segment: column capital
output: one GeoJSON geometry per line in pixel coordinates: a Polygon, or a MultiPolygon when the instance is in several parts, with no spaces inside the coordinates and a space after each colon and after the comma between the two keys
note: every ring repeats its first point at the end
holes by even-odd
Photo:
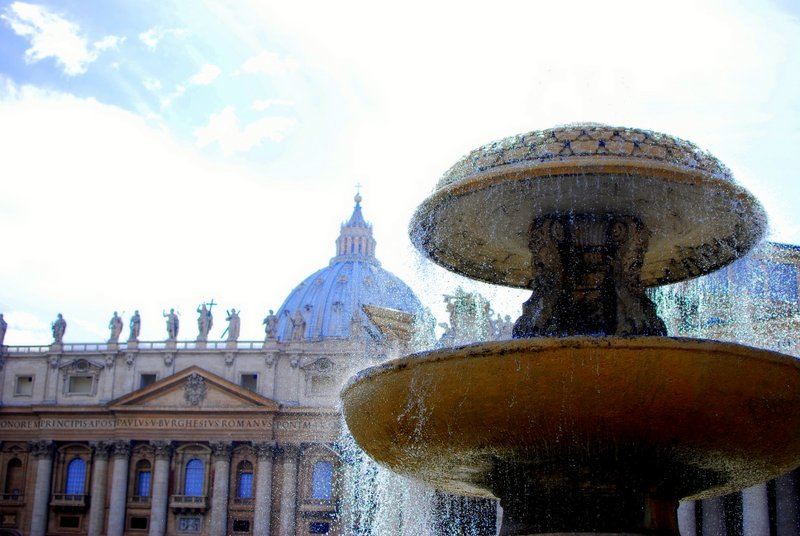
{"type": "Polygon", "coordinates": [[[43,440],[41,441],[35,441],[29,442],[29,448],[32,454],[36,458],[43,458],[50,457],[53,455],[55,448],[54,442],[50,441],[43,440]]]}
{"type": "Polygon", "coordinates": [[[267,441],[263,442],[252,442],[252,445],[255,451],[258,460],[265,460],[272,459],[276,452],[276,445],[274,441],[267,441]]]}
{"type": "Polygon", "coordinates": [[[108,459],[109,455],[109,450],[112,445],[110,442],[102,441],[93,441],[89,443],[93,453],[95,459],[108,459]]]}
{"type": "Polygon", "coordinates": [[[276,454],[283,457],[284,459],[289,458],[296,458],[299,454],[301,449],[299,444],[295,443],[279,443],[275,448],[276,454]]]}
{"type": "Polygon", "coordinates": [[[212,456],[214,460],[229,460],[231,455],[232,447],[232,442],[210,442],[209,445],[212,450],[212,456]]]}
{"type": "Polygon", "coordinates": [[[173,448],[172,442],[167,440],[152,440],[149,444],[153,447],[156,458],[169,459],[171,455],[173,448]]]}
{"type": "Polygon", "coordinates": [[[129,440],[116,440],[111,443],[111,450],[114,457],[129,457],[131,450],[131,444],[129,440]]]}

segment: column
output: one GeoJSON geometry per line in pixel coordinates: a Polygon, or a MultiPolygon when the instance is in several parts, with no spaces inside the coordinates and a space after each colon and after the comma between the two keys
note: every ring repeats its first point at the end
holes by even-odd
{"type": "Polygon", "coordinates": [[[273,459],[275,448],[274,442],[253,443],[257,457],[255,498],[254,525],[253,534],[257,536],[270,536],[270,529],[272,494],[272,481],[273,459]]]}
{"type": "Polygon", "coordinates": [[[109,513],[107,529],[107,536],[123,536],[125,528],[126,497],[128,488],[128,481],[130,446],[129,441],[115,441],[112,446],[113,462],[111,490],[109,505],[109,513]]]}
{"type": "Polygon", "coordinates": [[[280,526],[279,536],[294,536],[295,532],[296,505],[297,499],[297,462],[300,450],[298,445],[286,443],[280,446],[279,451],[282,457],[283,473],[283,479],[281,493],[280,512],[280,516],[279,520],[280,526]]]}
{"type": "Polygon", "coordinates": [[[168,492],[170,461],[172,450],[172,445],[170,441],[150,441],[155,451],[155,461],[152,478],[151,513],[149,523],[149,536],[164,536],[167,524],[168,492]]]}
{"type": "Polygon", "coordinates": [[[723,497],[715,497],[715,498],[703,500],[702,505],[702,534],[706,536],[727,536],[725,518],[723,497]]]}
{"type": "Polygon", "coordinates": [[[47,529],[48,507],[50,494],[53,459],[54,445],[51,441],[39,441],[31,444],[31,451],[33,456],[36,460],[36,478],[33,497],[32,516],[30,536],[44,536],[47,529]]]}
{"type": "Polygon", "coordinates": [[[92,442],[91,445],[93,452],[92,476],[90,492],[90,503],[88,517],[88,525],[87,536],[100,536],[103,526],[105,510],[106,485],[108,470],[109,444],[105,442],[92,442]]]}
{"type": "Polygon", "coordinates": [[[743,534],[750,535],[766,535],[770,534],[770,526],[767,487],[765,482],[742,490],[742,510],[743,534]]]}
{"type": "Polygon", "coordinates": [[[681,536],[697,536],[696,504],[695,501],[680,501],[678,508],[678,521],[679,531],[681,536]]]}
{"type": "Polygon", "coordinates": [[[209,535],[213,536],[225,536],[227,533],[227,518],[229,487],[231,442],[216,442],[210,444],[212,451],[212,456],[214,471],[211,505],[211,514],[209,535]]]}
{"type": "Polygon", "coordinates": [[[776,507],[776,520],[777,536],[794,536],[800,533],[800,513],[798,510],[798,503],[799,499],[797,485],[797,477],[798,471],[796,470],[779,477],[775,481],[776,507]]]}

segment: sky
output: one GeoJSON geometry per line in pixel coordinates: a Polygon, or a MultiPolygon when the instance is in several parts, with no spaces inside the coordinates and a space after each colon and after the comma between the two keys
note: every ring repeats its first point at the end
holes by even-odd
{"type": "Polygon", "coordinates": [[[270,309],[277,310],[293,288],[332,258],[340,224],[350,216],[358,184],[365,216],[373,224],[381,265],[406,281],[443,322],[442,295],[460,285],[488,296],[499,313],[517,315],[525,294],[469,282],[430,265],[413,250],[407,235],[408,220],[439,178],[463,153],[497,138],[572,122],[589,121],[658,130],[692,141],[727,163],[739,182],[760,198],[771,219],[770,240],[800,244],[800,188],[795,157],[800,143],[800,5],[795,0],[596,1],[384,2],[102,0],[0,1],[0,310],[9,324],[5,345],[48,344],[51,323],[60,312],[68,322],[65,342],[104,342],[113,310],[128,319],[135,308],[142,314],[142,340],[162,340],[167,336],[161,312],[174,308],[182,314],[181,340],[196,337],[196,306],[213,299],[217,305],[212,340],[222,335],[225,308],[241,310],[243,339],[263,339],[262,320],[270,309]]]}

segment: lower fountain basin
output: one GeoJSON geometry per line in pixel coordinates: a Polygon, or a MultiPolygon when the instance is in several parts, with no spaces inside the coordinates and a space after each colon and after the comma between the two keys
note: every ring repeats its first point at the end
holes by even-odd
{"type": "Polygon", "coordinates": [[[628,338],[573,337],[528,339],[485,343],[412,355],[362,371],[342,390],[343,413],[356,442],[374,459],[398,473],[415,477],[437,488],[455,493],[499,498],[505,510],[504,534],[583,532],[678,534],[675,513],[678,499],[711,497],[771,479],[800,465],[800,362],[792,357],[736,344],[694,339],[650,337],[628,338]]]}

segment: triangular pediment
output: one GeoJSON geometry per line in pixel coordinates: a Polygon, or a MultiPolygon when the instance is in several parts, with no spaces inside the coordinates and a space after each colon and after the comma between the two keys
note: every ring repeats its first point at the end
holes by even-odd
{"type": "Polygon", "coordinates": [[[109,409],[118,411],[139,410],[159,410],[168,409],[182,411],[209,411],[254,410],[273,411],[278,409],[278,403],[260,395],[196,366],[192,366],[145,387],[111,401],[108,405],[109,409]]]}

